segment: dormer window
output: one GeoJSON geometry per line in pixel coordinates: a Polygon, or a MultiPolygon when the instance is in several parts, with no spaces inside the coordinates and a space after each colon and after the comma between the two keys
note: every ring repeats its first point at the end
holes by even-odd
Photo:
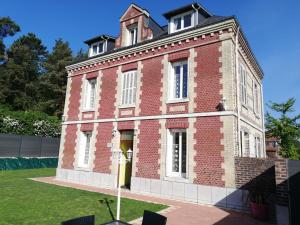
{"type": "Polygon", "coordinates": [[[104,53],[106,45],[106,42],[105,42],[101,41],[103,42],[98,42],[91,45],[90,52],[90,56],[93,56],[104,53]]]}
{"type": "Polygon", "coordinates": [[[189,12],[175,16],[172,18],[171,19],[171,24],[170,22],[171,30],[170,28],[171,33],[179,31],[186,29],[187,29],[194,26],[194,13],[192,12],[189,12]]]}
{"type": "Polygon", "coordinates": [[[133,45],[137,43],[137,26],[133,26],[129,28],[128,29],[129,36],[128,39],[128,45],[133,45]]]}

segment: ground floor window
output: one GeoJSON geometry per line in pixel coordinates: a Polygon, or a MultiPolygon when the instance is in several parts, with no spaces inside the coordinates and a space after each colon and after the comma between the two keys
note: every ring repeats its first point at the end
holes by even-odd
{"type": "Polygon", "coordinates": [[[167,166],[167,176],[187,178],[187,137],[186,130],[169,129],[168,134],[168,139],[167,166]]]}
{"type": "Polygon", "coordinates": [[[87,167],[89,166],[90,156],[91,141],[92,133],[90,132],[82,132],[80,138],[80,142],[78,158],[78,166],[81,167],[87,167]]]}
{"type": "Polygon", "coordinates": [[[249,132],[245,131],[241,131],[240,135],[241,149],[241,156],[248,157],[250,156],[250,139],[249,132]]]}
{"type": "Polygon", "coordinates": [[[263,157],[261,149],[261,141],[260,137],[255,137],[255,144],[254,142],[255,149],[256,157],[263,157]]]}

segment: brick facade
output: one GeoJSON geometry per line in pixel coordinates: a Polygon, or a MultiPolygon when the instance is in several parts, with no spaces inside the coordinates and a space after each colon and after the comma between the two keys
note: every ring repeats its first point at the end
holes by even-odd
{"type": "Polygon", "coordinates": [[[92,58],[83,65],[75,64],[69,71],[65,111],[66,118],[64,122],[64,137],[62,141],[60,154],[61,168],[71,170],[76,170],[76,153],[79,147],[78,141],[80,132],[93,131],[92,147],[93,151],[92,158],[93,162],[86,171],[100,175],[108,179],[114,180],[115,170],[111,150],[120,147],[120,131],[127,130],[134,130],[132,179],[142,179],[138,185],[151,189],[156,193],[171,185],[171,190],[177,190],[180,196],[184,196],[185,184],[192,193],[207,187],[228,188],[240,187],[243,179],[235,175],[234,155],[237,150],[237,110],[236,85],[233,52],[233,38],[235,34],[230,23],[224,25],[224,20],[217,28],[213,23],[209,30],[204,27],[173,35],[162,41],[158,39],[152,43],[151,39],[156,31],[150,29],[152,21],[147,11],[131,5],[120,19],[120,35],[115,42],[115,49],[112,53],[92,58]],[[166,173],[168,144],[168,129],[185,129],[187,133],[187,176],[183,181],[175,177],[168,177],[166,173]],[[172,62],[187,61],[188,69],[188,97],[179,101],[170,100],[169,92],[170,86],[170,77],[172,62]],[[136,69],[137,74],[135,105],[121,105],[122,85],[122,73],[136,69]],[[83,106],[85,99],[85,85],[86,79],[97,78],[95,110],[83,111],[83,106]],[[137,23],[138,35],[138,45],[126,48],[127,28],[137,23]],[[230,107],[224,110],[218,107],[226,97],[230,107]]]}

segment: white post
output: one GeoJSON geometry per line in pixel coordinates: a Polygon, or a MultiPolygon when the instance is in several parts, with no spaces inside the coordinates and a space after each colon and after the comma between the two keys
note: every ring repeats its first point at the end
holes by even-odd
{"type": "Polygon", "coordinates": [[[121,193],[120,177],[120,168],[122,160],[122,156],[120,151],[118,154],[118,161],[117,159],[118,163],[118,189],[117,204],[117,220],[120,220],[120,209],[121,193]]]}

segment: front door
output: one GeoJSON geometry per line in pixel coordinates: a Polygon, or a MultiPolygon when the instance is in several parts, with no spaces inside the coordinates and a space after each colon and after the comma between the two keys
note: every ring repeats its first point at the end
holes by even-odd
{"type": "Polygon", "coordinates": [[[132,168],[132,161],[126,161],[127,157],[127,152],[129,149],[133,150],[133,141],[134,131],[132,130],[126,130],[124,131],[120,131],[120,149],[121,149],[123,154],[122,155],[123,159],[122,162],[123,162],[120,166],[120,183],[121,187],[131,188],[130,187],[131,176],[132,168]]]}

